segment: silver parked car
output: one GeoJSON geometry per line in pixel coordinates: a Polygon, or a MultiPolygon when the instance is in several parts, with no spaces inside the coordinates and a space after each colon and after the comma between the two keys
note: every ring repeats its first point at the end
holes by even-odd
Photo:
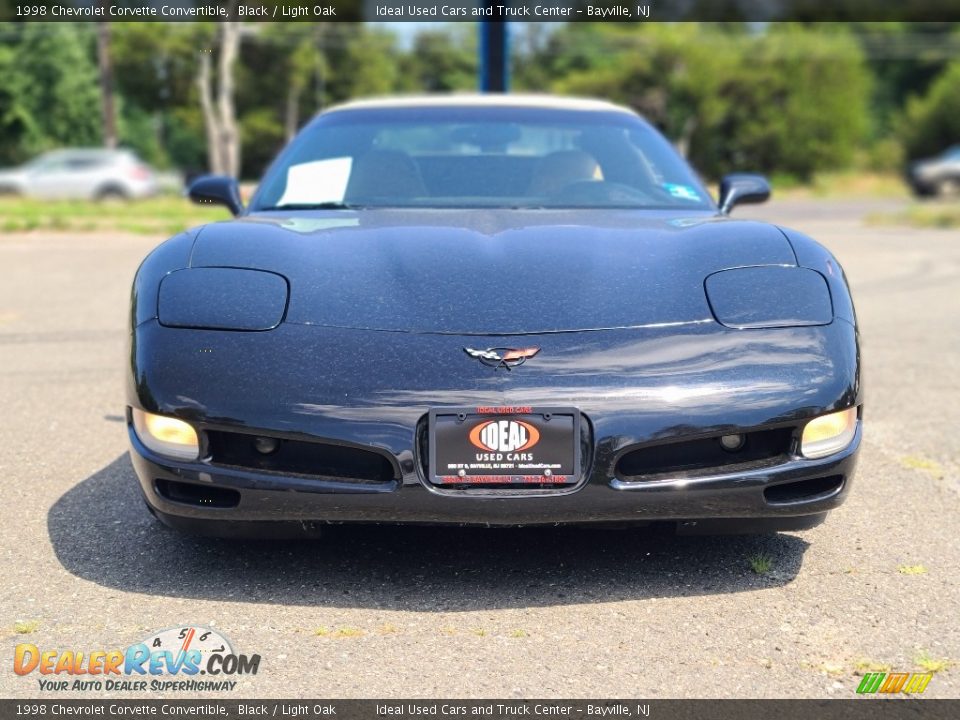
{"type": "Polygon", "coordinates": [[[77,148],[52,151],[41,155],[19,167],[0,171],[0,193],[14,194],[47,199],[127,199],[148,197],[157,193],[158,185],[156,173],[130,150],[118,150],[77,148]]]}
{"type": "Polygon", "coordinates": [[[943,195],[960,191],[960,145],[956,145],[949,148],[937,157],[917,161],[910,166],[908,173],[908,180],[915,193],[920,196],[928,196],[943,195]]]}

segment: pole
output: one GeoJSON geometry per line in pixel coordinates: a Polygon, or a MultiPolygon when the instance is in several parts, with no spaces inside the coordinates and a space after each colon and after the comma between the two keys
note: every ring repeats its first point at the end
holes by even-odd
{"type": "Polygon", "coordinates": [[[112,61],[110,51],[110,30],[108,22],[97,22],[97,43],[103,129],[103,138],[104,146],[111,149],[116,148],[118,142],[114,101],[112,61]]]}
{"type": "MultiPolygon", "coordinates": [[[[509,50],[508,43],[507,22],[500,20],[485,20],[480,23],[480,91],[488,93],[506,93],[509,89],[509,50]]],[[[496,0],[488,0],[486,6],[488,12],[496,13],[496,0]]]]}

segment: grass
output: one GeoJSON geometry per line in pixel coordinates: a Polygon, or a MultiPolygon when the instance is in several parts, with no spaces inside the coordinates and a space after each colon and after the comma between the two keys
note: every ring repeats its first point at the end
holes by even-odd
{"type": "Polygon", "coordinates": [[[515,629],[510,631],[509,636],[512,638],[524,638],[529,636],[526,631],[522,629],[515,629]]]}
{"type": "Polygon", "coordinates": [[[767,573],[773,568],[773,558],[764,553],[760,553],[753,556],[748,559],[751,569],[755,574],[762,575],[767,573]]]}
{"type": "Polygon", "coordinates": [[[845,667],[842,663],[838,662],[827,661],[822,663],[818,667],[819,670],[831,676],[838,676],[845,673],[845,667]]]}
{"type": "Polygon", "coordinates": [[[340,627],[334,634],[335,636],[341,638],[350,638],[359,637],[364,634],[363,630],[353,627],[340,627]]]}
{"type": "Polygon", "coordinates": [[[326,637],[349,638],[360,637],[364,635],[364,631],[358,628],[346,626],[334,629],[324,626],[314,629],[314,635],[320,637],[326,637]]]}
{"type": "Polygon", "coordinates": [[[917,575],[926,574],[928,571],[925,565],[919,564],[917,565],[900,565],[898,569],[900,574],[907,575],[917,575]]]}
{"type": "Polygon", "coordinates": [[[39,629],[40,625],[39,621],[16,621],[13,626],[15,633],[20,634],[30,634],[39,629]]]}
{"type": "Polygon", "coordinates": [[[153,235],[172,235],[194,226],[214,221],[227,219],[231,216],[225,208],[199,206],[180,196],[163,196],[144,200],[126,202],[48,201],[11,197],[0,197],[0,232],[54,231],[71,232],[93,232],[114,231],[153,235]]]}
{"type": "Polygon", "coordinates": [[[849,199],[854,198],[906,198],[910,192],[901,177],[894,173],[885,173],[854,171],[822,172],[806,183],[787,175],[775,175],[771,177],[774,198],[821,198],[832,197],[849,199]]]}
{"type": "Polygon", "coordinates": [[[865,218],[868,225],[894,226],[903,226],[922,229],[955,229],[960,228],[960,204],[955,202],[949,203],[931,202],[927,203],[913,203],[902,211],[891,213],[872,213],[865,218]]]}
{"type": "Polygon", "coordinates": [[[937,673],[945,670],[954,664],[954,661],[946,659],[933,659],[925,650],[914,657],[914,663],[925,671],[932,673],[937,673]]]}
{"type": "Polygon", "coordinates": [[[927,472],[938,479],[942,479],[944,475],[944,471],[940,464],[935,461],[916,456],[905,456],[900,459],[901,465],[906,468],[927,472]]]}
{"type": "Polygon", "coordinates": [[[866,659],[860,659],[855,663],[854,667],[857,674],[863,674],[869,672],[888,672],[892,669],[891,665],[868,660],[866,659]]]}
{"type": "MultiPolygon", "coordinates": [[[[226,208],[197,205],[178,195],[169,195],[143,200],[126,202],[50,201],[0,196],[0,232],[58,231],[65,232],[82,232],[113,231],[152,235],[172,235],[191,227],[209,222],[228,219],[230,215],[226,208]]],[[[806,184],[789,176],[773,176],[774,198],[867,198],[907,198],[908,191],[902,179],[897,174],[848,171],[819,174],[806,184]]],[[[953,202],[912,203],[907,209],[894,213],[876,213],[868,216],[867,223],[879,225],[901,225],[924,228],[960,228],[960,204],[953,202]]]]}

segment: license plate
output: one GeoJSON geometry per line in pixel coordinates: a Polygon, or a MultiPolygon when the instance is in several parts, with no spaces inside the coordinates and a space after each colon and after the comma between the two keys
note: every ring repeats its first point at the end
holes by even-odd
{"type": "Polygon", "coordinates": [[[576,409],[566,408],[506,407],[493,406],[431,410],[429,417],[430,481],[440,486],[567,485],[577,482],[580,470],[580,416],[576,409]]]}

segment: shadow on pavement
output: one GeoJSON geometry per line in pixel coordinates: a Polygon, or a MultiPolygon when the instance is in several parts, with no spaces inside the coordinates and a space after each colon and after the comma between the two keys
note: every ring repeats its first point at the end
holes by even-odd
{"type": "Polygon", "coordinates": [[[69,573],[108,587],[159,596],[341,608],[374,608],[442,612],[555,605],[740,592],[782,586],[797,576],[808,542],[791,535],[704,537],[675,537],[642,529],[621,530],[563,527],[508,529],[438,527],[334,526],[319,540],[287,541],[244,541],[209,539],[180,535],[157,522],[144,508],[130,461],[126,453],[64,494],[48,512],[48,531],[58,559],[69,573]],[[761,552],[773,557],[775,572],[761,577],[751,571],[747,559],[761,552]]]}

